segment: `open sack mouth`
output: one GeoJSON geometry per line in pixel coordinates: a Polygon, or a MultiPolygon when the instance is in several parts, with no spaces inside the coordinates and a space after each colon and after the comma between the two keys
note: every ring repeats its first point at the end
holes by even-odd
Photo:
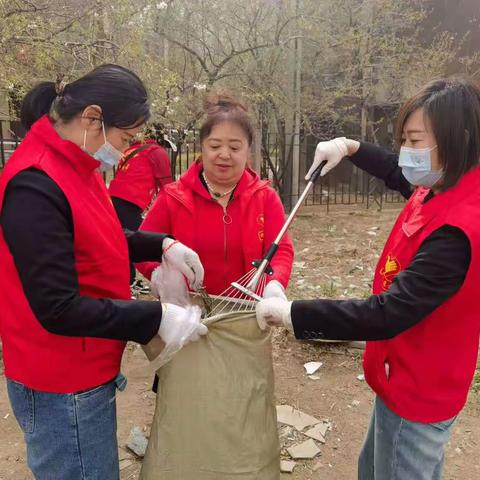
{"type": "Polygon", "coordinates": [[[242,298],[237,298],[219,295],[205,295],[205,293],[192,293],[190,296],[192,304],[200,307],[202,311],[202,321],[206,326],[232,314],[254,313],[257,301],[253,299],[250,300],[242,298]]]}

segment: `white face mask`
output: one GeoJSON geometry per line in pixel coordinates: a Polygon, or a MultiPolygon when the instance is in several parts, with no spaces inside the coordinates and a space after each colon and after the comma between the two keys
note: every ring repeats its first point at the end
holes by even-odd
{"type": "MultiPolygon", "coordinates": [[[[120,160],[122,158],[123,154],[110,144],[107,140],[105,130],[104,123],[102,120],[102,128],[104,139],[104,144],[92,155],[96,160],[100,161],[100,171],[104,172],[116,166],[120,160]]],[[[84,135],[83,150],[87,151],[86,150],[86,142],[87,130],[85,130],[84,135]]]]}
{"type": "Polygon", "coordinates": [[[416,186],[422,186],[427,188],[431,188],[442,178],[444,174],[443,170],[433,171],[431,165],[431,156],[430,152],[438,147],[436,145],[431,148],[417,148],[401,147],[399,158],[399,165],[402,169],[402,173],[409,183],[416,186]]]}

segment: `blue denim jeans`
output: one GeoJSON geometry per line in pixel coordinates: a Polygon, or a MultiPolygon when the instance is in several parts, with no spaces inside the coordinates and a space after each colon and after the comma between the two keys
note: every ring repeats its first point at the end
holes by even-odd
{"type": "Polygon", "coordinates": [[[451,427],[455,421],[456,417],[442,422],[427,424],[409,421],[393,413],[380,398],[376,397],[374,408],[366,438],[359,458],[358,475],[358,480],[440,480],[442,476],[444,457],[444,447],[449,439],[451,427]]]}
{"type": "Polygon", "coordinates": [[[37,480],[119,480],[118,451],[116,433],[116,406],[115,397],[117,387],[122,391],[126,384],[125,379],[120,373],[115,379],[108,383],[89,390],[73,394],[57,394],[33,390],[20,383],[7,379],[8,394],[14,414],[24,434],[27,450],[27,459],[28,465],[37,480]]]}

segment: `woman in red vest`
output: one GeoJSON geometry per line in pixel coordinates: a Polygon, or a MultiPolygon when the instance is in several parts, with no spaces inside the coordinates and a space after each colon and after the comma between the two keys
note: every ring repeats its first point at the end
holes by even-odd
{"type": "MultiPolygon", "coordinates": [[[[116,170],[115,175],[109,186],[109,191],[113,204],[123,228],[132,231],[137,231],[142,221],[142,214],[150,205],[161,188],[172,181],[170,162],[168,154],[154,139],[147,139],[142,141],[136,140],[125,150],[116,170]]],[[[130,282],[133,292],[146,293],[140,279],[135,282],[135,269],[132,263],[130,270],[130,282]]]]}
{"type": "Polygon", "coordinates": [[[29,132],[7,164],[0,178],[0,329],[9,398],[16,418],[25,435],[28,464],[37,480],[78,480],[85,479],[119,480],[116,426],[115,391],[126,383],[120,372],[120,363],[126,340],[145,344],[158,334],[167,344],[193,340],[207,331],[184,308],[152,301],[130,301],[129,258],[138,261],[167,259],[186,275],[195,290],[202,284],[203,269],[197,255],[193,251],[163,234],[123,232],[99,172],[113,166],[121,158],[121,152],[150,116],[145,87],[133,72],[117,65],[103,65],[68,85],[43,82],[27,93],[22,106],[22,121],[29,132]],[[193,332],[191,336],[179,338],[187,330],[193,332]]]}
{"type": "Polygon", "coordinates": [[[437,480],[441,478],[445,445],[456,417],[465,404],[477,362],[480,328],[480,315],[478,307],[480,262],[480,88],[471,81],[459,79],[433,81],[423,88],[403,106],[399,114],[397,139],[401,146],[399,156],[366,143],[340,138],[318,144],[312,170],[326,159],[325,172],[333,168],[347,154],[355,165],[384,180],[387,186],[402,192],[408,201],[395,224],[378,263],[373,284],[373,295],[365,300],[316,300],[288,302],[282,299],[267,299],[257,305],[257,319],[261,325],[286,325],[300,339],[367,340],[364,362],[365,378],[377,396],[371,422],[359,461],[359,479],[437,480]]]}

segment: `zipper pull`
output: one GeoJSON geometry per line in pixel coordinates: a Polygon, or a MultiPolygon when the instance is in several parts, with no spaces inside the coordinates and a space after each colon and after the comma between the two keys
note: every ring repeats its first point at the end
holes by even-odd
{"type": "Polygon", "coordinates": [[[227,208],[225,207],[223,207],[224,214],[223,215],[223,221],[225,225],[230,225],[232,222],[233,221],[231,217],[227,212],[227,208]]]}

